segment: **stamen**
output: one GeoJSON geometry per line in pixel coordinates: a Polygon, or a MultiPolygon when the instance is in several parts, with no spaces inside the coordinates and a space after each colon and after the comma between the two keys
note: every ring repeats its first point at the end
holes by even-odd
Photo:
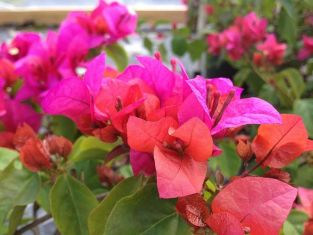
{"type": "Polygon", "coordinates": [[[221,92],[216,92],[218,91],[214,92],[213,97],[213,104],[211,108],[210,114],[211,118],[213,118],[218,106],[221,94],[219,93],[221,92]]]}
{"type": "Polygon", "coordinates": [[[117,97],[115,107],[118,112],[123,108],[122,101],[120,97],[117,97]]]}
{"type": "Polygon", "coordinates": [[[172,67],[172,71],[175,73],[177,70],[177,63],[176,59],[172,58],[170,62],[171,62],[172,67]]]}
{"type": "Polygon", "coordinates": [[[162,61],[161,54],[161,53],[157,51],[158,52],[155,52],[154,56],[157,60],[162,61]]]}
{"type": "Polygon", "coordinates": [[[208,84],[207,87],[207,92],[206,103],[208,108],[212,107],[211,106],[212,97],[213,91],[213,86],[210,84],[208,84]]]}
{"type": "Polygon", "coordinates": [[[221,110],[218,114],[214,121],[213,127],[215,127],[221,119],[224,112],[229,104],[233,98],[235,94],[235,91],[233,90],[231,91],[230,91],[223,105],[221,110]]]}

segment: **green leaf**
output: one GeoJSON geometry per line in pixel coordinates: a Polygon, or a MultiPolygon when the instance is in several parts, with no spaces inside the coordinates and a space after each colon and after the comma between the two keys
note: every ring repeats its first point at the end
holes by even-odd
{"type": "Polygon", "coordinates": [[[17,228],[20,224],[23,217],[24,211],[26,207],[25,205],[23,206],[16,206],[12,212],[9,219],[9,229],[7,233],[7,235],[14,235],[17,228]]]}
{"type": "Polygon", "coordinates": [[[176,55],[181,57],[182,56],[185,54],[188,48],[188,44],[185,38],[180,36],[174,36],[171,43],[173,53],[176,55]]]}
{"type": "Polygon", "coordinates": [[[112,150],[115,146],[114,144],[110,144],[102,142],[102,141],[95,137],[87,137],[83,136],[77,140],[74,145],[73,148],[72,152],[69,157],[69,160],[73,162],[77,162],[85,160],[90,160],[101,159],[103,160],[106,154],[112,150]]]}
{"type": "Polygon", "coordinates": [[[202,39],[197,39],[188,44],[188,50],[190,57],[192,61],[195,61],[201,58],[201,55],[205,52],[206,54],[206,44],[204,40],[202,39]]]}
{"type": "Polygon", "coordinates": [[[244,68],[240,70],[235,74],[234,79],[234,83],[238,86],[242,86],[249,77],[249,76],[251,73],[251,69],[247,68],[244,68]]]}
{"type": "Polygon", "coordinates": [[[112,44],[107,46],[106,45],[105,51],[107,55],[108,56],[113,59],[119,71],[122,71],[127,67],[128,63],[128,56],[124,48],[118,44],[112,44]]]}
{"type": "Polygon", "coordinates": [[[5,201],[11,202],[14,205],[25,205],[34,201],[39,190],[40,184],[40,179],[38,175],[30,172],[26,169],[22,168],[19,162],[12,162],[5,170],[0,173],[0,205],[5,201]]]}
{"type": "Polygon", "coordinates": [[[189,235],[193,234],[190,227],[176,212],[175,205],[176,200],[165,200],[159,198],[157,189],[155,183],[150,183],[133,195],[126,197],[117,202],[108,219],[104,234],[109,235],[121,235],[119,234],[136,235],[189,235]]]}
{"type": "Polygon", "coordinates": [[[10,210],[17,206],[22,206],[34,202],[40,187],[40,179],[38,175],[30,172],[21,166],[20,162],[16,161],[10,164],[7,168],[0,173],[0,224],[4,222],[10,210]]]}
{"type": "MultiPolygon", "coordinates": [[[[288,222],[290,222],[297,232],[293,234],[303,234],[304,226],[305,222],[308,220],[308,216],[304,212],[296,210],[292,210],[287,219],[288,222]]],[[[285,235],[290,235],[288,234],[287,234],[285,235]]]]}
{"type": "Polygon", "coordinates": [[[0,171],[4,170],[7,167],[19,156],[19,153],[16,151],[9,149],[0,147],[0,171]]]}
{"type": "Polygon", "coordinates": [[[49,196],[51,189],[52,186],[49,184],[46,183],[41,185],[43,186],[41,187],[36,199],[37,203],[48,213],[50,213],[50,203],[49,196]]]}
{"type": "Polygon", "coordinates": [[[279,99],[277,95],[277,91],[274,88],[274,87],[268,84],[263,84],[259,92],[258,97],[267,101],[271,103],[272,105],[277,106],[279,105],[279,99]]]}
{"type": "Polygon", "coordinates": [[[191,33],[190,28],[186,27],[181,27],[183,28],[180,28],[174,31],[174,36],[178,36],[186,38],[190,36],[191,33]]]}
{"type": "Polygon", "coordinates": [[[283,7],[286,11],[286,12],[291,18],[296,19],[297,15],[296,9],[295,2],[294,0],[280,0],[281,3],[283,7]]]}
{"type": "Polygon", "coordinates": [[[104,234],[105,229],[107,220],[112,210],[118,201],[127,196],[131,195],[140,189],[144,184],[144,177],[131,177],[124,180],[113,188],[109,194],[91,213],[89,217],[88,222],[90,233],[90,235],[100,235],[104,234]]]}
{"type": "Polygon", "coordinates": [[[164,43],[161,43],[158,47],[158,51],[160,52],[162,59],[162,61],[166,62],[168,61],[168,57],[167,50],[164,43]]]}
{"type": "Polygon", "coordinates": [[[277,31],[278,31],[280,38],[285,40],[288,42],[289,46],[293,47],[296,43],[297,38],[298,34],[298,28],[296,19],[290,16],[290,15],[285,8],[283,8],[280,13],[278,19],[277,31]]]}
{"type": "Polygon", "coordinates": [[[77,129],[75,123],[70,119],[66,117],[62,116],[54,116],[50,118],[52,118],[52,121],[50,127],[52,131],[55,135],[63,136],[68,139],[72,141],[74,141],[77,135],[77,129]]]}
{"type": "Polygon", "coordinates": [[[301,187],[312,188],[313,186],[313,176],[312,178],[313,167],[309,165],[305,165],[300,168],[299,168],[294,176],[293,181],[294,184],[301,187]]]}
{"type": "Polygon", "coordinates": [[[98,203],[96,198],[93,194],[87,187],[77,180],[71,176],[67,175],[63,175],[58,178],[56,183],[53,187],[51,191],[50,196],[51,212],[55,223],[61,234],[72,235],[87,235],[88,233],[87,219],[92,209],[96,207],[98,203]]]}
{"type": "Polygon", "coordinates": [[[298,115],[302,116],[303,120],[308,131],[310,137],[313,138],[313,98],[309,99],[305,99],[297,100],[295,101],[293,109],[294,113],[298,114],[298,115]]]}
{"type": "Polygon", "coordinates": [[[293,101],[300,98],[303,93],[305,89],[305,84],[302,76],[299,71],[293,68],[289,68],[284,70],[275,76],[274,80],[277,92],[279,97],[281,101],[284,105],[288,106],[292,105],[293,101]]]}
{"type": "Polygon", "coordinates": [[[299,233],[298,232],[293,224],[292,224],[287,220],[286,220],[283,226],[283,235],[302,235],[299,233]]]}
{"type": "Polygon", "coordinates": [[[211,158],[209,161],[209,166],[214,170],[218,169],[218,168],[222,171],[223,175],[229,178],[237,174],[239,170],[241,165],[241,161],[236,152],[234,143],[230,141],[226,141],[218,144],[218,145],[223,151],[221,155],[215,158],[211,158]]]}
{"type": "Polygon", "coordinates": [[[151,55],[153,52],[153,44],[151,40],[147,37],[144,37],[143,44],[144,42],[144,46],[149,52],[151,55]]]}

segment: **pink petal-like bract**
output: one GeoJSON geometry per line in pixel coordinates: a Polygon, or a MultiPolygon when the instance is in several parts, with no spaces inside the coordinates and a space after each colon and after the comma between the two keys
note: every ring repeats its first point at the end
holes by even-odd
{"type": "Polygon", "coordinates": [[[252,124],[260,124],[281,123],[281,119],[280,115],[276,109],[272,105],[265,101],[261,99],[257,98],[248,98],[244,99],[240,99],[230,102],[217,126],[211,130],[213,135],[224,129],[229,128],[238,127],[243,125],[252,124]]]}
{"type": "Polygon", "coordinates": [[[207,162],[199,162],[194,160],[190,157],[188,155],[184,156],[180,156],[167,151],[160,148],[156,146],[154,150],[154,157],[157,175],[157,185],[160,198],[174,198],[186,196],[192,194],[198,193],[201,191],[203,182],[205,178],[207,171],[207,162]]]}
{"type": "Polygon", "coordinates": [[[269,234],[273,235],[278,234],[292,207],[297,194],[297,189],[287,184],[275,179],[256,177],[246,177],[237,179],[236,179],[223,189],[214,199],[212,203],[212,208],[213,214],[216,213],[226,212],[231,214],[239,220],[244,227],[250,228],[250,235],[260,235],[269,234]]]}
{"type": "Polygon", "coordinates": [[[131,149],[130,154],[130,162],[135,176],[136,175],[142,173],[147,176],[151,176],[151,175],[155,174],[155,166],[153,156],[151,153],[147,153],[139,152],[136,151],[131,149]]]}

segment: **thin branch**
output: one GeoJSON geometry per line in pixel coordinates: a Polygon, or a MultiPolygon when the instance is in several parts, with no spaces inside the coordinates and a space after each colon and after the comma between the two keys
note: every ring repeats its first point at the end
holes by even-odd
{"type": "Polygon", "coordinates": [[[33,228],[43,223],[51,218],[51,215],[49,214],[47,214],[33,221],[32,223],[28,224],[21,228],[16,231],[14,235],[21,235],[25,232],[32,229],[33,228]]]}

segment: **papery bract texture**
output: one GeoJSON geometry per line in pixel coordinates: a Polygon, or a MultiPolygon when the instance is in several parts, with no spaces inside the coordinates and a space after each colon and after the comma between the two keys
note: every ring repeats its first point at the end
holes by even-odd
{"type": "Polygon", "coordinates": [[[155,147],[154,153],[154,157],[157,175],[157,183],[159,194],[161,198],[172,198],[181,197],[200,192],[207,172],[207,162],[199,162],[194,160],[189,156],[179,156],[170,152],[162,151],[159,147],[155,147]]]}
{"type": "Polygon", "coordinates": [[[209,215],[209,210],[206,203],[200,194],[194,194],[187,196],[178,198],[176,205],[176,208],[179,214],[185,218],[190,224],[196,227],[206,227],[206,220],[209,215]]]}
{"type": "Polygon", "coordinates": [[[257,135],[252,144],[252,147],[255,154],[257,162],[261,162],[263,166],[267,166],[275,168],[281,168],[287,165],[294,160],[300,156],[304,151],[308,151],[308,134],[301,117],[297,115],[289,114],[282,114],[282,124],[264,124],[259,127],[257,135]]]}
{"type": "Polygon", "coordinates": [[[233,216],[245,227],[250,228],[250,235],[278,234],[291,209],[297,194],[297,189],[287,184],[275,179],[256,177],[247,177],[236,179],[227,185],[214,199],[212,203],[212,208],[213,214],[218,213],[227,212],[233,216]]]}
{"type": "Polygon", "coordinates": [[[240,222],[236,217],[229,213],[225,212],[218,212],[220,213],[215,213],[209,216],[206,221],[207,225],[215,232],[219,235],[244,235],[244,232],[243,227],[240,222]]]}

